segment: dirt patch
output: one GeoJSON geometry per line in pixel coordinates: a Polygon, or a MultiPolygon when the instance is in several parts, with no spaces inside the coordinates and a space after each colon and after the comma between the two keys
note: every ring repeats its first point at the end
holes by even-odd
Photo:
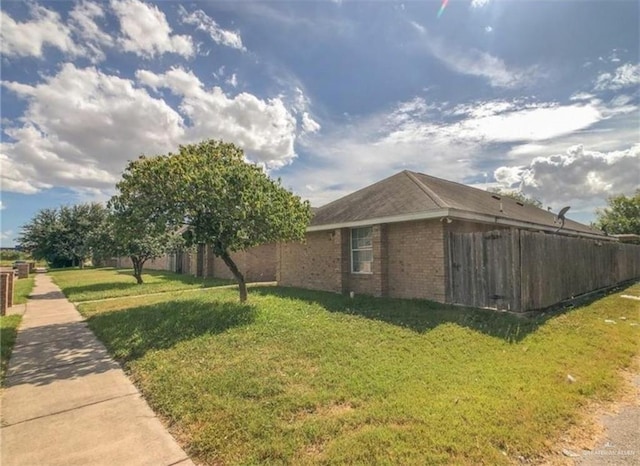
{"type": "Polygon", "coordinates": [[[349,402],[344,402],[340,403],[333,403],[326,405],[309,408],[301,410],[293,414],[291,421],[296,422],[303,421],[312,417],[325,418],[334,418],[342,416],[354,410],[354,408],[349,402]]]}

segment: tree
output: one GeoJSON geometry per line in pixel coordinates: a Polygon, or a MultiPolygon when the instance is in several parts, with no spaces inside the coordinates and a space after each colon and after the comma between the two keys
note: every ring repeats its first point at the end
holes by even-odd
{"type": "Polygon", "coordinates": [[[146,157],[130,162],[117,186],[120,195],[137,201],[141,210],[148,214],[151,222],[168,226],[174,230],[186,224],[189,231],[189,242],[193,244],[211,244],[213,253],[224,261],[238,282],[241,303],[247,299],[247,291],[244,277],[230,256],[234,252],[269,242],[302,240],[312,213],[308,204],[281,186],[280,181],[271,180],[261,168],[244,160],[243,150],[232,144],[214,140],[209,140],[193,145],[181,146],[178,153],[164,156],[146,157]]]}
{"type": "Polygon", "coordinates": [[[76,265],[82,266],[87,258],[92,256],[92,244],[94,236],[101,230],[106,216],[105,207],[98,203],[88,203],[69,206],[65,206],[55,209],[42,209],[26,224],[22,226],[18,241],[22,249],[29,251],[36,260],[44,259],[53,267],[76,265]]]}
{"type": "Polygon", "coordinates": [[[100,237],[100,250],[105,251],[110,251],[111,255],[126,256],[130,257],[133,265],[133,274],[138,284],[143,284],[142,274],[144,265],[147,260],[157,258],[179,247],[183,242],[181,236],[169,230],[166,224],[153,221],[151,213],[145,210],[148,203],[139,201],[135,196],[127,196],[128,192],[121,192],[121,194],[113,196],[108,204],[111,211],[106,227],[100,237]]]}
{"type": "Polygon", "coordinates": [[[501,196],[508,197],[516,200],[525,204],[534,206],[535,207],[542,208],[543,205],[541,201],[535,198],[531,198],[527,196],[521,191],[514,191],[506,189],[498,188],[494,188],[489,191],[496,194],[501,196]]]}
{"type": "Polygon", "coordinates": [[[640,235],[640,189],[636,189],[634,195],[628,197],[624,195],[612,196],[607,199],[608,208],[596,209],[596,226],[602,230],[609,234],[635,234],[640,235]]]}

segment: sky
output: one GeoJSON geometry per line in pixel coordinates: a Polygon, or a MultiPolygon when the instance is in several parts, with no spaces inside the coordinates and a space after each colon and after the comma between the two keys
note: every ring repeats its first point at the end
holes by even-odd
{"type": "Polygon", "coordinates": [[[610,195],[631,193],[640,186],[640,94],[639,33],[640,3],[636,0],[572,0],[564,1],[450,0],[439,16],[441,1],[262,1],[196,2],[121,0],[97,1],[4,1],[0,5],[1,66],[0,245],[12,247],[21,227],[40,209],[81,202],[109,200],[127,162],[140,156],[173,153],[179,145],[214,138],[239,144],[248,158],[316,207],[405,169],[417,171],[482,188],[500,187],[520,190],[556,211],[569,204],[569,217],[588,224],[610,195]]]}

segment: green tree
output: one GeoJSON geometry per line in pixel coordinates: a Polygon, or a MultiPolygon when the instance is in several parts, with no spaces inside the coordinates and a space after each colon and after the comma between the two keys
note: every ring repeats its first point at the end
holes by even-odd
{"type": "Polygon", "coordinates": [[[44,259],[54,267],[60,266],[77,265],[82,267],[85,261],[92,256],[92,246],[94,238],[102,229],[107,213],[105,207],[98,203],[86,203],[70,206],[65,206],[55,209],[42,209],[29,222],[22,226],[18,242],[23,250],[29,251],[36,260],[44,259]]]}
{"type": "Polygon", "coordinates": [[[640,235],[640,188],[631,196],[620,195],[609,197],[607,201],[608,207],[596,210],[596,226],[602,230],[609,234],[635,234],[640,235]]]}
{"type": "Polygon", "coordinates": [[[214,140],[209,140],[193,145],[181,146],[178,153],[165,156],[146,157],[130,162],[117,186],[120,196],[136,200],[139,209],[155,224],[168,226],[173,230],[186,225],[189,232],[188,239],[191,244],[211,244],[213,253],[224,261],[238,282],[241,303],[247,299],[247,291],[244,277],[231,257],[231,253],[269,242],[302,240],[312,213],[309,204],[282,187],[280,183],[269,178],[260,167],[245,161],[243,151],[232,144],[214,140]]]}
{"type": "Polygon", "coordinates": [[[112,197],[108,204],[111,212],[100,236],[97,240],[103,256],[109,255],[126,256],[130,257],[133,265],[133,274],[138,284],[143,284],[142,272],[146,261],[157,258],[178,248],[182,243],[182,237],[170,231],[165,224],[154,222],[144,209],[145,203],[136,203],[136,198],[121,194],[112,197]]]}
{"type": "Polygon", "coordinates": [[[543,206],[542,202],[538,199],[526,196],[522,191],[514,191],[506,189],[498,188],[491,188],[490,192],[497,194],[501,196],[508,197],[517,201],[540,208],[543,206]]]}

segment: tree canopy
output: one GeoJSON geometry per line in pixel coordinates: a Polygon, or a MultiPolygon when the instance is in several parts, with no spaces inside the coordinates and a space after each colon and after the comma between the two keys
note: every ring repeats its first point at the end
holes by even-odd
{"type": "Polygon", "coordinates": [[[208,140],[197,144],[180,146],[178,153],[164,156],[148,157],[143,156],[129,164],[117,186],[120,197],[136,204],[138,209],[146,214],[153,225],[164,225],[173,231],[186,225],[190,233],[189,241],[195,244],[210,244],[215,255],[221,258],[235,276],[239,284],[241,301],[246,300],[247,294],[244,278],[231,257],[231,253],[269,242],[301,240],[304,236],[311,214],[310,205],[283,187],[279,181],[272,180],[259,166],[246,162],[242,150],[232,144],[214,140],[208,140]]]}
{"type": "Polygon", "coordinates": [[[596,226],[602,230],[609,234],[635,234],[640,235],[640,189],[637,189],[634,194],[630,196],[620,195],[609,197],[607,201],[608,207],[596,210],[596,226]]]}
{"type": "Polygon", "coordinates": [[[150,204],[146,202],[140,202],[140,198],[135,196],[127,196],[128,192],[123,192],[111,198],[108,204],[110,213],[100,240],[101,250],[109,251],[111,255],[126,256],[130,257],[133,265],[133,275],[139,285],[143,283],[142,273],[145,262],[150,259],[154,259],[176,249],[182,245],[182,237],[169,229],[167,225],[153,219],[152,211],[146,210],[150,204]]]}
{"type": "Polygon", "coordinates": [[[29,222],[22,226],[18,242],[22,249],[30,252],[33,257],[38,260],[44,259],[53,267],[76,265],[82,266],[86,260],[92,256],[93,245],[96,237],[101,231],[108,212],[101,203],[85,203],[69,206],[63,206],[56,209],[41,209],[29,222]]]}

